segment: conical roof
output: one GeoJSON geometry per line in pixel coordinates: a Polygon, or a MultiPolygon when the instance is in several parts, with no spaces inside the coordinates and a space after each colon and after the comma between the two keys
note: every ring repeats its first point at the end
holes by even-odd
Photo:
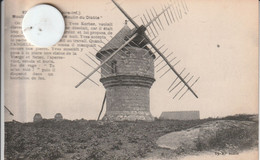
{"type": "Polygon", "coordinates": [[[130,36],[131,34],[131,29],[126,25],[124,25],[124,27],[109,41],[104,47],[100,49],[98,53],[97,52],[96,56],[99,57],[101,56],[99,52],[108,51],[106,50],[116,49],[122,46],[125,42],[124,38],[127,36],[130,36]]]}

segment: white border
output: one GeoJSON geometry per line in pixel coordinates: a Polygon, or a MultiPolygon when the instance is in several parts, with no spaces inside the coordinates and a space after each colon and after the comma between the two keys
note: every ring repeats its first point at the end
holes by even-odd
{"type": "Polygon", "coordinates": [[[4,137],[5,133],[4,126],[4,26],[4,12],[5,8],[4,7],[4,0],[1,3],[1,117],[0,115],[1,119],[1,159],[3,160],[4,158],[4,137]]]}

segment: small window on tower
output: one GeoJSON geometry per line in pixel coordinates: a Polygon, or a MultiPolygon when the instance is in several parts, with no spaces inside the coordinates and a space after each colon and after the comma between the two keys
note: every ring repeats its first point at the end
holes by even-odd
{"type": "Polygon", "coordinates": [[[117,73],[117,62],[116,61],[112,61],[111,65],[112,69],[112,73],[117,73]]]}

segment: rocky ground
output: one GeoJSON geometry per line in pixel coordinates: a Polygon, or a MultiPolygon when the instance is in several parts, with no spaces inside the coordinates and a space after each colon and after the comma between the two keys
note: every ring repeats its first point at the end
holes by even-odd
{"type": "MultiPolygon", "coordinates": [[[[196,153],[200,152],[207,155],[203,152],[208,151],[208,155],[212,157],[212,154],[217,156],[222,155],[237,155],[241,152],[248,149],[254,149],[254,146],[257,146],[258,142],[256,139],[258,138],[256,134],[254,134],[256,131],[256,123],[251,121],[224,120],[223,120],[218,120],[214,121],[210,121],[182,131],[172,132],[160,137],[156,142],[160,148],[165,148],[169,149],[173,153],[186,153],[194,154],[194,150],[196,153]]],[[[160,155],[168,155],[163,152],[159,154],[151,154],[150,158],[156,159],[167,158],[172,159],[173,155],[163,156],[160,155]]]]}
{"type": "Polygon", "coordinates": [[[45,120],[35,123],[27,123],[9,122],[5,124],[5,159],[36,159],[40,160],[55,159],[106,159],[104,160],[113,159],[123,160],[128,159],[145,159],[155,157],[159,159],[171,158],[203,151],[213,151],[217,154],[227,154],[232,151],[236,154],[243,150],[257,147],[258,143],[258,121],[257,116],[247,115],[239,115],[237,116],[231,116],[219,119],[214,119],[210,118],[201,120],[186,121],[162,120],[156,120],[153,122],[145,122],[141,121],[131,122],[109,122],[97,121],[77,120],[73,121],[65,120],[61,121],[45,120]],[[166,141],[176,142],[173,145],[159,143],[166,135],[166,141]],[[171,139],[167,138],[167,134],[176,134],[180,138],[171,139]],[[193,139],[191,144],[188,138],[193,139]]]}

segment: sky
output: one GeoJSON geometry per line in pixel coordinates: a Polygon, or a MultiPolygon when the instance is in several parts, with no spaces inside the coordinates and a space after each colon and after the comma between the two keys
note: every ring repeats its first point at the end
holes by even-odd
{"type": "MultiPolygon", "coordinates": [[[[169,26],[165,25],[165,30],[160,32],[159,38],[161,44],[165,44],[169,51],[173,52],[177,59],[182,61],[175,67],[180,71],[185,67],[195,78],[200,77],[199,81],[193,87],[199,98],[195,98],[191,93],[187,93],[181,100],[173,99],[174,93],[169,93],[167,89],[176,76],[169,72],[166,76],[159,78],[163,72],[155,73],[155,82],[150,91],[150,108],[153,116],[159,117],[162,111],[180,111],[199,110],[201,118],[214,117],[221,117],[236,114],[254,114],[258,113],[258,1],[254,0],[198,0],[194,1],[190,0],[186,0],[189,11],[179,22],[174,23],[169,26]]],[[[61,113],[65,119],[96,119],[100,110],[105,91],[103,86],[98,87],[88,81],[78,88],[73,87],[83,78],[69,67],[76,66],[81,69],[86,73],[91,72],[91,68],[79,63],[79,56],[70,56],[63,60],[56,62],[56,71],[55,76],[44,81],[27,81],[9,80],[5,76],[5,99],[4,103],[13,112],[15,116],[11,118],[23,122],[28,122],[32,121],[34,114],[39,112],[45,118],[53,118],[56,113],[61,113]]],[[[103,21],[114,23],[114,35],[123,27],[126,18],[115,8],[111,2],[106,0],[92,1],[93,2],[80,0],[72,4],[67,0],[60,4],[58,0],[48,1],[63,11],[73,10],[78,9],[84,14],[104,16],[103,21]]],[[[133,17],[145,13],[145,9],[149,9],[153,7],[158,11],[161,9],[161,4],[166,4],[170,1],[165,1],[145,0],[125,0],[119,2],[124,9],[133,17]]],[[[20,5],[13,5],[9,12],[18,12],[22,10],[26,10],[33,6],[35,2],[26,0],[20,5]]],[[[99,82],[100,74],[95,74],[92,78],[99,82]]],[[[140,18],[136,18],[137,23],[141,24],[140,18]]],[[[6,50],[5,54],[8,54],[8,45],[5,46],[6,50]]],[[[6,65],[5,72],[8,76],[8,70],[6,65]]],[[[85,48],[85,52],[94,50],[85,48]]],[[[128,27],[133,27],[130,23],[128,27]]],[[[10,115],[5,118],[10,119],[10,115]]]]}

